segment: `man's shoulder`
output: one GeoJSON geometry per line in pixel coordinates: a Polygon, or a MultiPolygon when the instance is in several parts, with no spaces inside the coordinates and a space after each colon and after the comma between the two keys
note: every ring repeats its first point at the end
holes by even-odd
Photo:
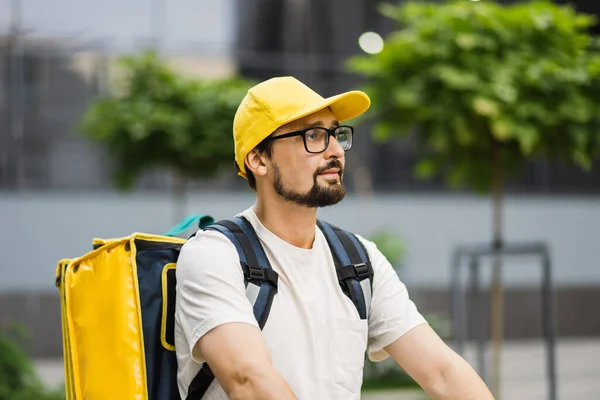
{"type": "MultiPolygon", "coordinates": [[[[188,252],[193,252],[217,249],[222,250],[232,247],[233,245],[229,239],[219,231],[210,229],[200,229],[182,245],[181,253],[188,252]]],[[[235,250],[234,246],[232,250],[235,250]]]]}
{"type": "MultiPolygon", "coordinates": [[[[191,252],[204,250],[208,247],[211,248],[213,247],[219,250],[231,250],[235,251],[235,247],[227,237],[222,233],[215,229],[199,228],[192,237],[190,237],[182,247],[182,251],[191,252]]],[[[244,217],[248,214],[248,210],[244,210],[227,219],[221,219],[215,222],[230,220],[236,217],[244,217]]]]}
{"type": "MultiPolygon", "coordinates": [[[[227,236],[215,229],[211,229],[201,228],[196,231],[193,236],[188,239],[183,245],[180,252],[178,263],[185,263],[188,261],[192,261],[196,264],[205,260],[209,262],[216,260],[237,259],[238,257],[236,247],[227,236]]],[[[237,217],[244,217],[248,216],[252,209],[247,209],[231,217],[230,219],[237,217]]]]}
{"type": "Polygon", "coordinates": [[[209,270],[213,268],[221,268],[225,265],[229,264],[238,266],[239,262],[239,257],[234,244],[223,233],[213,230],[209,230],[199,229],[196,233],[185,242],[181,248],[177,263],[178,274],[182,274],[187,270],[193,270],[197,272],[200,270],[209,270]]]}
{"type": "Polygon", "coordinates": [[[325,222],[336,228],[341,230],[357,238],[360,244],[366,250],[369,257],[370,258],[378,252],[377,246],[374,242],[370,240],[358,233],[352,230],[349,230],[340,225],[323,220],[320,221],[325,222]]]}

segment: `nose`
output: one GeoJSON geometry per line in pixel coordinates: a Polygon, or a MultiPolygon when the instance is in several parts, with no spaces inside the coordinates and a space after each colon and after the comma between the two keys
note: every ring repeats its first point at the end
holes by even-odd
{"type": "Polygon", "coordinates": [[[335,158],[343,158],[345,154],[344,150],[336,138],[332,135],[331,135],[329,139],[329,143],[325,156],[326,159],[335,158]]]}

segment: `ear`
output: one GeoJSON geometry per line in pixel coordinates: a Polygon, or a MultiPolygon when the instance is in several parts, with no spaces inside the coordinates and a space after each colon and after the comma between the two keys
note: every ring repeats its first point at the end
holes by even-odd
{"type": "Polygon", "coordinates": [[[262,176],[266,175],[268,170],[267,165],[267,160],[265,155],[257,150],[253,148],[246,157],[245,162],[246,169],[251,171],[254,176],[262,176]]]}

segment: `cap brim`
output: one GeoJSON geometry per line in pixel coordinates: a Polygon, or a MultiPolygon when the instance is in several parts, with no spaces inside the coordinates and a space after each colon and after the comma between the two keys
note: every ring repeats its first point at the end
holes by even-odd
{"type": "Polygon", "coordinates": [[[368,110],[371,104],[370,99],[364,92],[358,91],[350,91],[324,99],[320,102],[308,105],[300,112],[282,123],[283,125],[302,118],[309,115],[326,108],[329,107],[339,123],[359,116],[368,110]]]}

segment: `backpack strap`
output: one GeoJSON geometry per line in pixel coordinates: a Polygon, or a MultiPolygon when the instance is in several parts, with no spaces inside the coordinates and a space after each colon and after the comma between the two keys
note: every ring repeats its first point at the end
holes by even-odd
{"type": "Polygon", "coordinates": [[[358,238],[353,234],[329,224],[324,221],[318,220],[317,224],[324,234],[330,247],[336,269],[338,280],[343,292],[349,297],[357,309],[361,319],[368,319],[371,304],[372,294],[373,269],[366,250],[358,238]]]}
{"type": "Polygon", "coordinates": [[[247,296],[253,306],[254,315],[258,323],[261,331],[266,323],[273,299],[277,292],[278,278],[278,274],[273,270],[264,250],[254,229],[250,223],[243,217],[237,217],[232,220],[224,220],[212,225],[206,229],[213,230],[217,230],[224,234],[235,246],[238,253],[242,270],[244,274],[247,296]]]}
{"type": "MultiPolygon", "coordinates": [[[[266,323],[274,297],[277,292],[278,274],[273,270],[253,227],[244,217],[237,217],[231,220],[222,220],[211,225],[204,229],[218,231],[225,235],[234,245],[237,251],[244,276],[247,297],[253,306],[253,311],[261,331],[266,323]]],[[[189,387],[186,400],[200,400],[206,392],[214,379],[214,375],[207,363],[204,363],[200,371],[192,381],[189,387]]]]}

